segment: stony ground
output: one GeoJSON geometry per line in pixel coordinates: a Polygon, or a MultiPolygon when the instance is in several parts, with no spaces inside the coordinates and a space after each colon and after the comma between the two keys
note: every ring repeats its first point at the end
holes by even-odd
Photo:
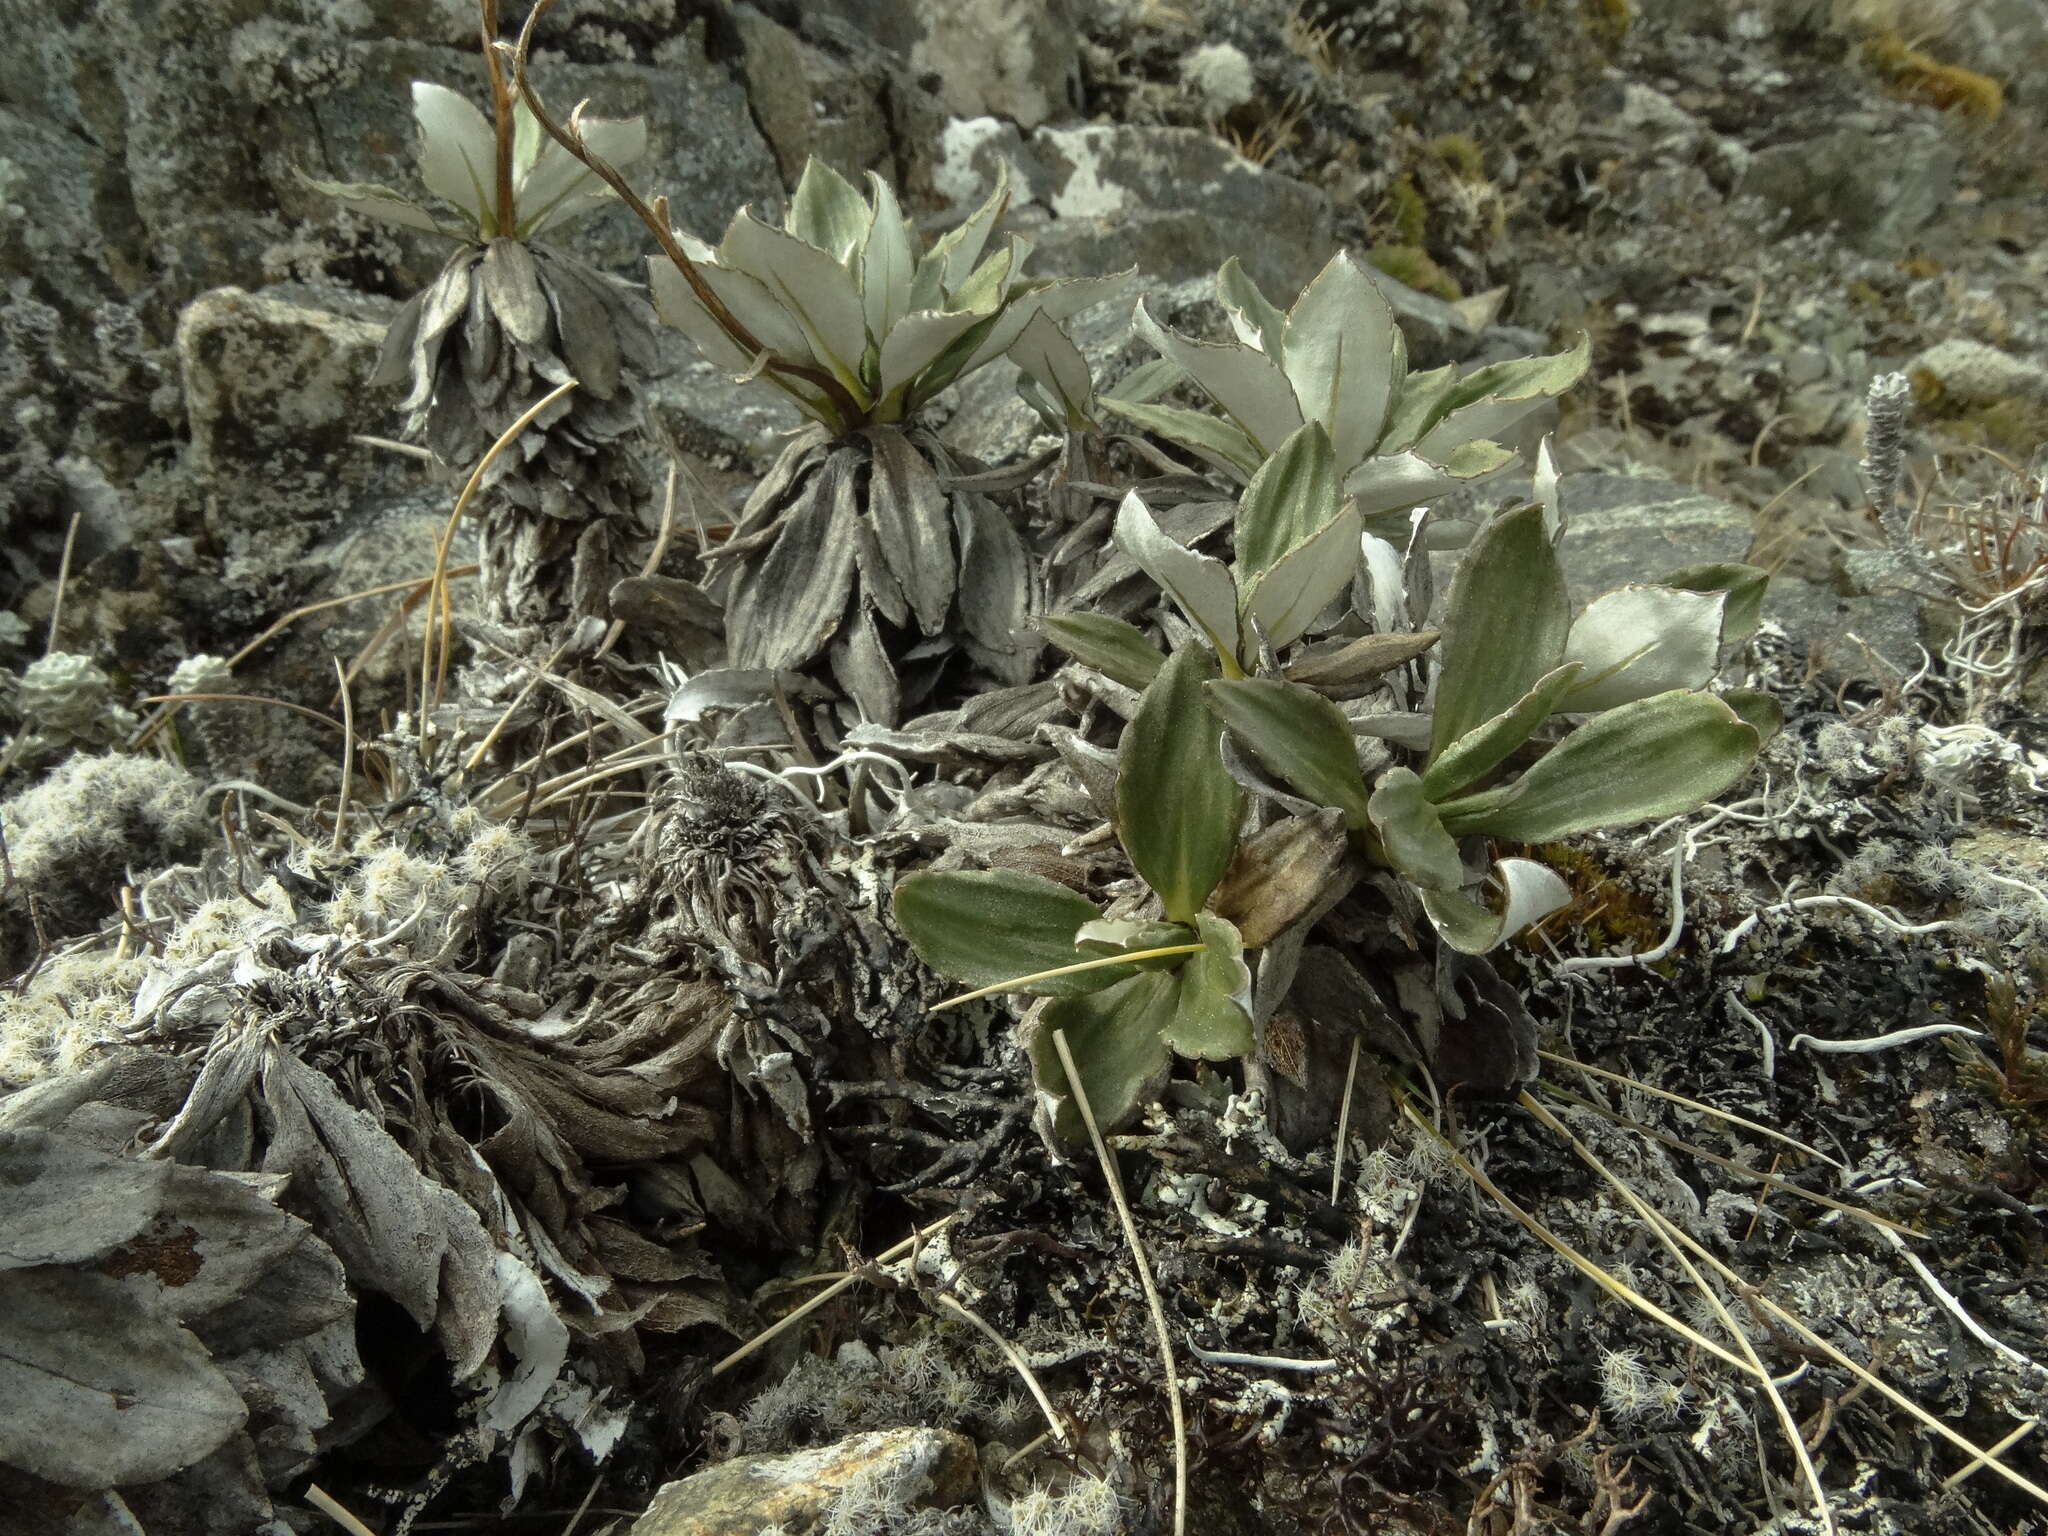
{"type": "MultiPolygon", "coordinates": [[[[949,0],[586,1],[547,23],[537,64],[551,96],[649,119],[648,173],[683,226],[713,237],[739,204],[777,202],[809,154],[890,177],[935,225],[979,196],[1002,156],[1038,271],[1136,270],[1162,319],[1213,327],[1212,273],[1232,253],[1278,296],[1348,246],[1395,279],[1412,359],[1477,363],[1592,337],[1593,369],[1554,418],[1579,591],[1690,561],[1749,558],[1777,572],[1749,669],[1789,716],[1746,795],[1672,827],[1547,849],[1577,898],[1507,963],[1555,1054],[1526,1102],[1437,1105],[1458,1155],[1427,1134],[1427,1090],[1371,1048],[1353,1058],[1344,976],[1247,1077],[1204,1071],[1122,1141],[1124,1182],[1181,1342],[1197,1532],[1817,1531],[1794,1433],[1847,1532],[2048,1530],[2043,1504],[1860,1380],[1844,1356],[1980,1447],[2041,1416],[2048,1341],[2048,973],[2048,683],[2039,600],[1969,613],[2048,567],[2037,454],[2048,428],[2047,20],[2031,0],[1128,1],[1094,6],[949,0]],[[1898,369],[1915,395],[1907,491],[1939,580],[1888,561],[1858,471],[1865,384],[1898,369]],[[1707,1248],[1784,1405],[1672,1326],[1732,1337],[1658,1233],[1660,1216],[1707,1248]],[[1330,1114],[1351,1070],[1354,1137],[1333,1199],[1330,1114]],[[1968,1027],[1857,1055],[1826,1044],[1943,1023],[1968,1027]],[[1916,1238],[1803,1198],[1798,1190],[1870,1209],[1916,1238]]],[[[1167,1528],[1171,1430],[1150,1323],[1101,1177],[1040,1140],[1006,1011],[921,1028],[940,986],[886,938],[887,881],[977,825],[1019,822],[1058,849],[1094,824],[1083,803],[1028,802],[1030,722],[954,720],[937,748],[904,749],[920,813],[868,845],[740,778],[649,812],[727,805],[675,846],[745,833],[743,902],[693,864],[651,872],[615,818],[506,815],[535,782],[506,759],[451,799],[435,767],[386,756],[375,849],[351,862],[323,851],[342,768],[330,736],[260,698],[330,710],[344,661],[356,720],[384,731],[418,694],[423,576],[452,488],[391,447],[394,399],[363,387],[390,313],[435,273],[432,244],[335,211],[298,177],[407,182],[407,81],[474,82],[475,15],[463,4],[69,6],[15,33],[0,69],[0,489],[6,868],[0,1122],[106,1179],[130,1136],[160,1133],[234,1030],[279,1037],[397,1131],[335,1154],[362,1184],[408,1189],[393,1223],[441,1222],[424,1170],[473,1200],[495,1179],[561,1250],[535,1258],[558,1292],[592,1275],[613,1321],[553,1390],[549,1433],[492,1442],[445,1364],[491,1349],[433,1296],[491,1268],[484,1229],[451,1216],[434,1258],[360,1285],[377,1220],[319,1262],[239,1206],[260,1183],[234,1149],[294,1101],[309,1144],[357,1122],[250,1044],[240,1114],[181,1143],[195,1170],[164,1203],[201,1245],[238,1242],[305,1326],[244,1338],[188,1292],[179,1318],[265,1402],[271,1430],[191,1471],[137,1477],[128,1504],[149,1533],[318,1528],[309,1480],[379,1529],[625,1529],[649,1536],[782,1531],[1103,1533],[1167,1528]],[[792,1008],[882,1021],[817,1069],[813,1137],[746,1107],[706,1045],[717,987],[676,977],[674,931],[713,884],[741,963],[802,953],[792,1008]],[[950,1215],[951,1222],[728,1370],[712,1365],[837,1272],[950,1215]],[[203,979],[149,1001],[182,1069],[123,1053],[144,975],[171,959],[203,979]],[[1057,1446],[1018,1371],[960,1309],[989,1322],[1066,1416],[1057,1446]],[[123,753],[167,691],[236,694],[187,706],[148,751],[123,753]],[[15,681],[46,651],[80,658],[61,698],[15,681]],[[334,948],[344,909],[362,932],[410,932],[366,953],[334,948]],[[513,1147],[521,1116],[571,1129],[513,1147]]],[[[658,417],[726,522],[794,427],[669,338],[658,417]]],[[[1030,453],[1037,425],[995,369],[941,404],[939,435],[988,465],[1030,453]]],[[[131,1530],[52,1480],[0,1469],[31,1530],[131,1530]]],[[[110,1240],[89,1283],[180,1286],[139,1227],[110,1240]]],[[[1140,363],[1126,303],[1075,333],[1105,377],[1140,363]]],[[[578,227],[578,252],[630,275],[644,239],[617,211],[578,227]]],[[[663,703],[652,669],[615,675],[611,704],[663,703]]],[[[567,702],[520,728],[549,743],[583,728],[567,702]]],[[[2048,1485],[2041,1431],[2004,1463],[2048,1485]]]]}

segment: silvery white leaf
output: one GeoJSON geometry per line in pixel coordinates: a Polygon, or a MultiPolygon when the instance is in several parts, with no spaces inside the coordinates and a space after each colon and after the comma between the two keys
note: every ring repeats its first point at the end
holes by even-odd
{"type": "Polygon", "coordinates": [[[1489,443],[1469,444],[1448,463],[1435,463],[1414,452],[1370,458],[1353,470],[1344,483],[1344,490],[1354,498],[1361,516],[1402,509],[1444,494],[1505,467],[1516,455],[1489,443]]]}
{"type": "Polygon", "coordinates": [[[505,1342],[518,1362],[493,1391],[480,1410],[479,1421],[484,1427],[503,1433],[511,1432],[537,1409],[565,1364],[570,1333],[550,1303],[540,1280],[533,1270],[512,1254],[501,1251],[494,1258],[505,1342]]]}
{"type": "Polygon", "coordinates": [[[1483,954],[1571,901],[1571,894],[1567,884],[1549,867],[1527,859],[1511,858],[1496,861],[1495,871],[1506,893],[1503,909],[1498,913],[1458,891],[1421,891],[1423,904],[1440,936],[1461,954],[1483,954]]]}
{"type": "Polygon", "coordinates": [[[373,184],[326,181],[301,175],[300,180],[309,187],[365,215],[393,225],[434,233],[444,232],[432,214],[399,192],[373,184]]]}
{"type": "MultiPolygon", "coordinates": [[[[1013,299],[960,370],[962,377],[1007,352],[1032,318],[1040,313],[1059,323],[1118,295],[1135,275],[1135,268],[1104,277],[1061,280],[1038,288],[1013,299]]],[[[1013,280],[1025,257],[1020,250],[1010,269],[1013,280]]]]}
{"type": "Polygon", "coordinates": [[[866,347],[866,323],[861,297],[852,275],[829,254],[759,220],[744,208],[733,220],[720,247],[718,265],[750,276],[801,326],[819,360],[846,380],[856,379],[866,347]]]}
{"type": "MultiPolygon", "coordinates": [[[[697,270],[707,286],[762,347],[775,356],[795,363],[810,364],[818,361],[803,324],[763,284],[747,273],[736,271],[708,260],[696,261],[697,270]]],[[[694,298],[694,292],[678,272],[678,277],[694,298]]]]}
{"type": "Polygon", "coordinates": [[[914,277],[912,308],[936,308],[975,271],[987,240],[1008,201],[1008,162],[999,160],[995,187],[981,206],[961,224],[941,236],[919,262],[914,277]]]}
{"type": "Polygon", "coordinates": [[[1304,415],[1322,423],[1330,437],[1340,473],[1363,460],[1378,440],[1396,384],[1406,370],[1405,344],[1386,296],[1346,253],[1334,257],[1302,293],[1287,318],[1284,369],[1304,415]]]}
{"type": "MultiPolygon", "coordinates": [[[[546,137],[514,187],[520,237],[531,238],[612,197],[611,189],[551,137],[546,137]]],[[[598,158],[621,170],[644,156],[648,143],[648,131],[644,119],[613,120],[584,118],[579,123],[586,147],[598,158]]],[[[515,111],[521,118],[530,118],[522,101],[515,104],[515,111]]]]}
{"type": "Polygon", "coordinates": [[[1135,492],[1127,493],[1120,506],[1115,525],[1116,543],[1174,600],[1220,652],[1235,655],[1234,645],[1238,632],[1235,583],[1226,567],[1219,561],[1188,549],[1161,530],[1149,509],[1135,492]]]}
{"type": "Polygon", "coordinates": [[[1546,529],[1554,541],[1561,538],[1566,528],[1559,490],[1559,475],[1550,450],[1550,437],[1546,434],[1539,444],[1533,476],[1535,497],[1544,508],[1546,529]]]}
{"type": "Polygon", "coordinates": [[[1458,381],[1454,394],[1464,399],[1474,390],[1485,388],[1490,392],[1452,411],[1416,441],[1415,452],[1440,462],[1465,443],[1496,439],[1516,422],[1575,383],[1585,372],[1589,355],[1589,341],[1585,337],[1569,352],[1491,364],[1458,381]]]}
{"type": "Polygon", "coordinates": [[[964,310],[945,312],[925,310],[907,314],[892,327],[880,349],[879,386],[881,397],[886,399],[904,385],[909,384],[966,333],[988,318],[988,313],[964,310]]]}
{"type": "Polygon", "coordinates": [[[1285,368],[1285,344],[1287,316],[1271,303],[1244,270],[1238,258],[1234,256],[1226,261],[1218,273],[1217,294],[1235,333],[1244,344],[1258,348],[1285,368]]]}
{"type": "Polygon", "coordinates": [[[1050,390],[1059,402],[1068,428],[1075,428],[1086,421],[1092,401],[1092,380],[1086,358],[1053,320],[1041,311],[1032,315],[1008,353],[1024,375],[1050,390]]]}
{"type": "Polygon", "coordinates": [[[455,91],[431,82],[414,81],[412,87],[414,113],[420,135],[418,160],[421,177],[431,192],[465,211],[480,228],[494,215],[493,202],[496,177],[496,132],[475,105],[455,91]]]}
{"type": "Polygon", "coordinates": [[[870,337],[879,344],[890,336],[895,325],[909,312],[915,260],[910,228],[888,183],[872,172],[868,173],[873,204],[873,216],[861,254],[861,281],[866,321],[870,337]]]}
{"type": "Polygon", "coordinates": [[[1565,712],[1595,712],[1671,690],[1703,687],[1716,673],[1726,592],[1701,593],[1650,585],[1630,585],[1608,593],[1592,601],[1571,627],[1562,660],[1583,662],[1585,682],[1565,695],[1558,708],[1565,712]]]}
{"type": "Polygon", "coordinates": [[[1334,520],[1273,564],[1244,599],[1246,621],[1242,642],[1245,655],[1256,642],[1252,625],[1254,621],[1276,652],[1300,637],[1325,607],[1349,585],[1355,564],[1349,555],[1361,537],[1357,512],[1347,504],[1334,520]]]}
{"type": "Polygon", "coordinates": [[[839,264],[852,270],[872,223],[872,208],[843,176],[820,158],[808,157],[782,226],[789,233],[833,257],[839,264]]]}
{"type": "Polygon", "coordinates": [[[1198,343],[1160,326],[1141,300],[1134,315],[1134,326],[1145,339],[1184,371],[1250,437],[1263,454],[1271,455],[1304,422],[1290,382],[1278,364],[1256,349],[1237,344],[1198,343]]]}
{"type": "Polygon", "coordinates": [[[1373,626],[1377,633],[1394,633],[1405,627],[1402,603],[1404,593],[1402,553],[1386,540],[1370,534],[1361,534],[1361,553],[1369,579],[1373,626]]]}

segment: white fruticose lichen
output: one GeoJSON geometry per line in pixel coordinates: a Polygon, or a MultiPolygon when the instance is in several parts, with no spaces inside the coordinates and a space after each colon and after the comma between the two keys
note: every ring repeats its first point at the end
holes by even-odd
{"type": "Polygon", "coordinates": [[[1256,80],[1251,60],[1240,48],[1228,43],[1213,43],[1194,49],[1181,60],[1180,72],[1184,84],[1199,97],[1211,117],[1219,117],[1252,100],[1256,92],[1256,80]]]}

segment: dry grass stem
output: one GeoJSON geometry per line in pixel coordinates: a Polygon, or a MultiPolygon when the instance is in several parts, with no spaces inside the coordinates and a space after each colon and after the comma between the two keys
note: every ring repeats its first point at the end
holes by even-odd
{"type": "Polygon", "coordinates": [[[355,738],[353,704],[345,673],[339,658],[333,658],[335,669],[339,680],[344,738],[341,770],[332,846],[337,853],[343,848],[352,783],[355,738]]]}
{"type": "Polygon", "coordinates": [[[1667,1101],[1782,1144],[1845,1172],[1848,1168],[1837,1159],[1776,1129],[1675,1092],[1654,1086],[1613,1071],[1539,1049],[1537,1053],[1540,1059],[1609,1081],[1626,1088],[1667,1101]]]}
{"type": "Polygon", "coordinates": [[[1204,947],[1200,944],[1183,944],[1118,954],[1019,976],[946,999],[932,1006],[928,1012],[943,1011],[987,996],[1044,980],[1132,963],[1136,961],[1201,953],[1204,947]]]}
{"type": "Polygon", "coordinates": [[[46,637],[45,656],[55,651],[75,546],[75,542],[83,514],[82,508],[74,514],[68,526],[60,560],[60,565],[46,637]]]}
{"type": "Polygon", "coordinates": [[[1339,1198],[1356,1077],[1361,1051],[1362,1039],[1355,1036],[1352,1042],[1339,1114],[1334,1151],[1330,1198],[1333,1205],[1339,1198]]]}
{"type": "MultiPolygon", "coordinates": [[[[857,1283],[863,1276],[858,1272],[845,1275],[713,1365],[709,1373],[713,1378],[732,1368],[748,1356],[796,1326],[805,1318],[857,1283]]],[[[886,1250],[873,1261],[873,1265],[884,1265],[897,1261],[959,1217],[956,1211],[914,1232],[886,1250]]]]}
{"type": "Polygon", "coordinates": [[[579,381],[567,379],[521,414],[481,457],[456,501],[436,546],[436,556],[429,598],[429,622],[422,649],[420,726],[424,742],[429,710],[441,701],[452,648],[452,605],[447,594],[448,558],[459,521],[481,486],[485,474],[501,452],[552,404],[576,387],[579,381]],[[438,669],[435,663],[436,607],[439,614],[440,655],[438,669]],[[426,694],[427,678],[435,679],[431,701],[426,694]]]}
{"type": "Polygon", "coordinates": [[[316,1484],[309,1484],[304,1495],[307,1502],[330,1518],[351,1536],[376,1536],[373,1531],[316,1484]]]}
{"type": "Polygon", "coordinates": [[[1835,1536],[1837,1528],[1826,1491],[1797,1422],[1746,1331],[1742,1329],[1716,1290],[1711,1286],[1672,1236],[1677,1227],[1653,1208],[1629,1185],[1533,1096],[1523,1090],[1517,1101],[1546,1127],[1568,1144],[1576,1156],[1618,1192],[1668,1251],[1748,1361],[1770,1401],[1807,1484],[1825,1532],[1835,1536]]]}
{"type": "Polygon", "coordinates": [[[1071,1441],[1062,1417],[1052,1403],[1029,1364],[1015,1346],[982,1317],[946,1292],[933,1292],[933,1298],[938,1305],[973,1326],[997,1348],[1022,1380],[1046,1419],[1051,1435],[1063,1449],[1071,1448],[1071,1441]]]}
{"type": "Polygon", "coordinates": [[[1075,1102],[1096,1152],[1150,1310],[1165,1371],[1165,1383],[1174,1438],[1175,1489],[1174,1536],[1185,1536],[1187,1504],[1187,1443],[1186,1426],[1169,1326],[1133,1216],[1124,1193],[1118,1169],[1099,1129],[1063,1030],[1054,1030],[1053,1040],[1075,1102]]]}

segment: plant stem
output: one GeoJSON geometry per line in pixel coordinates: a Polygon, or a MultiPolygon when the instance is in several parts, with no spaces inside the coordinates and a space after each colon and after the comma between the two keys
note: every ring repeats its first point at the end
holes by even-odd
{"type": "Polygon", "coordinates": [[[491,88],[496,145],[495,186],[495,235],[510,236],[515,233],[516,213],[513,196],[512,164],[514,143],[512,115],[512,94],[505,77],[502,62],[495,46],[498,30],[497,0],[480,0],[480,17],[483,49],[491,88]]]}

